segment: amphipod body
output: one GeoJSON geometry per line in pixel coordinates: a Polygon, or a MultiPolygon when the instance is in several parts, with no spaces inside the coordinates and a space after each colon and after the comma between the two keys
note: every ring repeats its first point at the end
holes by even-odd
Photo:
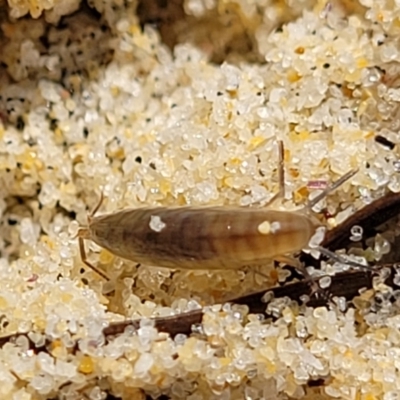
{"type": "Polygon", "coordinates": [[[260,208],[196,207],[165,208],[151,208],[128,209],[113,213],[89,218],[88,228],[81,228],[78,236],[82,239],[89,239],[117,256],[148,265],[171,268],[188,269],[238,269],[246,266],[259,265],[283,255],[299,251],[307,246],[317,227],[310,217],[302,213],[268,210],[260,208]]]}
{"type": "MultiPolygon", "coordinates": [[[[330,192],[352,177],[358,170],[351,170],[308,203],[302,212],[277,211],[265,208],[219,207],[190,207],[168,208],[164,207],[128,209],[100,216],[95,216],[103,198],[88,217],[88,227],[80,228],[78,232],[80,252],[83,262],[103,277],[108,279],[104,272],[87,262],[84,246],[84,239],[89,239],[117,256],[148,265],[178,269],[238,269],[246,266],[261,265],[272,260],[289,260],[286,256],[306,248],[319,226],[307,212],[330,192]]],[[[283,197],[284,189],[283,143],[279,140],[279,191],[270,203],[279,197],[283,197]]],[[[292,265],[299,265],[295,260],[291,259],[292,265]]]]}

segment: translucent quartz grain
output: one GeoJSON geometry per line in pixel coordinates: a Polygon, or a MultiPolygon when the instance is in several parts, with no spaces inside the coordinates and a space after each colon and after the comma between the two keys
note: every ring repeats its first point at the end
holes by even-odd
{"type": "Polygon", "coordinates": [[[390,242],[381,235],[377,234],[375,238],[375,242],[374,249],[375,257],[376,261],[381,259],[383,255],[388,254],[390,251],[390,242]]]}
{"type": "Polygon", "coordinates": [[[331,277],[327,276],[327,277],[320,278],[318,282],[321,289],[328,289],[332,282],[331,277]]]}
{"type": "Polygon", "coordinates": [[[39,235],[40,229],[39,225],[35,224],[30,218],[23,218],[20,223],[20,236],[22,243],[28,244],[32,246],[36,243],[39,235]]]}
{"type": "Polygon", "coordinates": [[[350,231],[351,235],[350,239],[353,241],[360,241],[362,238],[363,232],[363,228],[357,225],[356,225],[352,227],[350,231]]]}

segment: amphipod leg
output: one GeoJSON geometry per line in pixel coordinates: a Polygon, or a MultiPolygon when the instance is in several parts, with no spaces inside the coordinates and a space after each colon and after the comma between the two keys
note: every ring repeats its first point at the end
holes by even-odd
{"type": "Polygon", "coordinates": [[[347,265],[363,269],[366,270],[373,271],[377,270],[372,266],[368,265],[366,265],[353,261],[349,260],[346,258],[320,246],[319,246],[314,249],[320,252],[322,254],[334,261],[347,265]]]}
{"type": "Polygon", "coordinates": [[[344,183],[356,174],[359,170],[358,169],[355,169],[351,170],[334,182],[313,199],[305,206],[310,210],[324,198],[330,193],[334,191],[344,183]]]}
{"type": "Polygon", "coordinates": [[[274,257],[275,261],[287,264],[295,268],[302,273],[304,277],[306,282],[309,282],[311,290],[311,296],[318,293],[324,293],[324,291],[319,285],[315,278],[310,275],[304,265],[297,259],[289,256],[281,255],[282,256],[278,256],[274,257]]]}
{"type": "Polygon", "coordinates": [[[104,199],[104,195],[101,191],[99,201],[92,211],[88,214],[88,220],[90,221],[91,218],[93,218],[101,206],[103,202],[104,199]]]}
{"type": "MultiPolygon", "coordinates": [[[[87,266],[94,271],[104,279],[109,281],[110,279],[102,270],[96,267],[87,261],[87,257],[84,244],[84,239],[89,233],[88,228],[81,228],[78,232],[77,236],[78,236],[79,249],[82,262],[87,266]]],[[[104,198],[103,192],[101,192],[99,200],[97,204],[93,209],[87,216],[88,223],[90,226],[90,221],[95,215],[101,206],[103,202],[104,198]]],[[[89,239],[91,237],[86,237],[89,239]]]]}
{"type": "Polygon", "coordinates": [[[285,176],[284,155],[284,148],[283,141],[278,141],[278,155],[279,153],[278,170],[279,192],[273,197],[272,202],[276,200],[277,199],[283,199],[285,195],[285,176]]]}
{"type": "Polygon", "coordinates": [[[82,262],[87,266],[94,271],[100,276],[107,281],[111,280],[110,279],[103,271],[92,264],[87,260],[87,257],[84,244],[84,237],[80,236],[80,233],[82,236],[84,232],[86,232],[84,227],[83,229],[79,230],[78,233],[78,240],[80,255],[82,262]]]}

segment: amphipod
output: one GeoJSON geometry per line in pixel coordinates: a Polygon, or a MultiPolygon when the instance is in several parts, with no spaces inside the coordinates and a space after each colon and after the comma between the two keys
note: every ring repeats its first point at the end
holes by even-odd
{"type": "MultiPolygon", "coordinates": [[[[78,233],[80,253],[83,262],[107,280],[106,274],[88,262],[84,247],[84,239],[91,240],[119,257],[147,265],[178,269],[217,270],[222,269],[239,269],[246,266],[261,265],[272,260],[290,260],[288,255],[298,252],[306,247],[320,225],[307,211],[330,192],[354,175],[358,171],[350,171],[319,195],[300,212],[277,211],[264,207],[178,207],[174,208],[162,207],[127,209],[95,217],[102,200],[88,217],[88,225],[79,229],[78,233]]],[[[279,141],[279,174],[280,190],[278,195],[282,195],[284,182],[283,153],[283,144],[279,141]]]]}

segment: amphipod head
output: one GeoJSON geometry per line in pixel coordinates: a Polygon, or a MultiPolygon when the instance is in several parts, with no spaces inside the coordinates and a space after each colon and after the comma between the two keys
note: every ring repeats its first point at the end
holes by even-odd
{"type": "Polygon", "coordinates": [[[91,239],[91,235],[90,230],[88,227],[79,227],[79,228],[75,236],[74,235],[74,239],[77,238],[86,239],[90,240],[91,239]]]}

